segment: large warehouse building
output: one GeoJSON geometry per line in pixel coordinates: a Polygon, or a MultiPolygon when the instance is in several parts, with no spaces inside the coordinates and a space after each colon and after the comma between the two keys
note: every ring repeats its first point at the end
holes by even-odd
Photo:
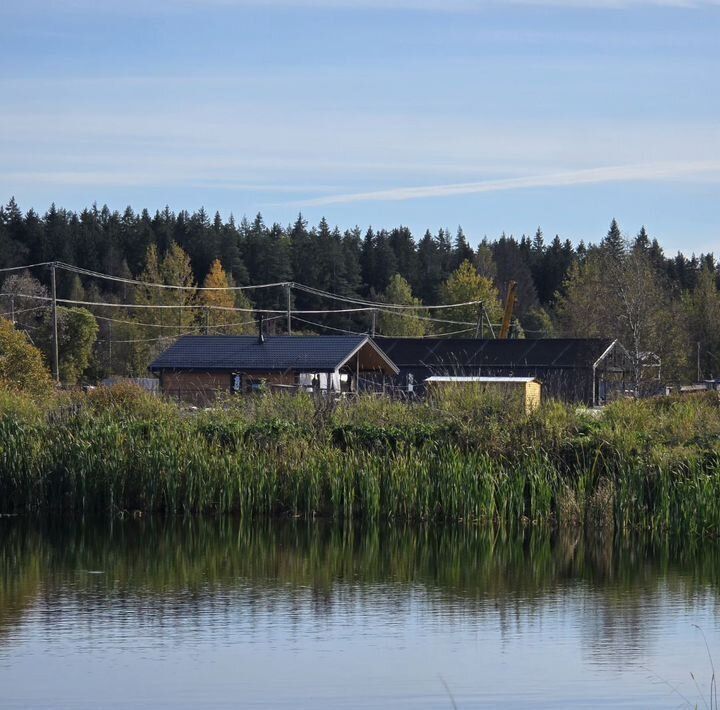
{"type": "Polygon", "coordinates": [[[632,388],[633,377],[631,364],[626,351],[618,341],[610,339],[499,339],[489,340],[446,338],[380,338],[376,341],[401,372],[393,379],[395,386],[402,391],[417,395],[422,394],[424,379],[439,375],[514,377],[532,377],[541,380],[545,397],[594,405],[602,404],[632,388]]]}

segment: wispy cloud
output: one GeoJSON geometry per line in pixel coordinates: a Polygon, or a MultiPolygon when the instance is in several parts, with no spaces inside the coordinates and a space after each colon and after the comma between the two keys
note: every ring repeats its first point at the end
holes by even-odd
{"type": "MultiPolygon", "coordinates": [[[[67,10],[91,7],[98,12],[121,13],[131,12],[156,13],[175,9],[181,11],[196,8],[248,8],[277,9],[309,8],[347,10],[399,10],[445,12],[476,12],[489,7],[518,6],[533,6],[599,10],[605,9],[612,10],[645,7],[663,7],[693,9],[708,7],[720,7],[720,0],[156,0],[150,4],[136,0],[110,1],[99,5],[93,0],[64,0],[62,7],[67,10]]],[[[57,5],[51,0],[26,0],[25,6],[39,8],[57,5]]]]}
{"type": "Polygon", "coordinates": [[[583,9],[609,9],[642,6],[657,6],[691,8],[697,8],[705,6],[720,6],[720,0],[162,0],[157,4],[166,5],[185,6],[213,4],[217,6],[236,7],[278,7],[282,8],[303,7],[335,8],[342,9],[396,9],[446,11],[472,11],[491,6],[516,5],[565,7],[583,9]]]}
{"type": "Polygon", "coordinates": [[[620,182],[640,182],[715,177],[720,179],[720,161],[696,161],[624,165],[578,170],[559,173],[465,183],[414,187],[405,187],[383,190],[332,195],[290,203],[295,206],[322,206],[374,201],[402,201],[426,198],[435,198],[532,188],[565,187],[620,182]]]}
{"type": "MultiPolygon", "coordinates": [[[[268,0],[218,0],[214,2],[231,5],[233,4],[290,6],[294,5],[307,6],[360,8],[368,7],[395,9],[436,10],[452,11],[456,10],[469,11],[480,9],[487,6],[526,5],[568,7],[582,9],[622,8],[637,6],[660,6],[694,8],[720,5],[720,0],[268,0]]],[[[177,0],[181,2],[191,2],[194,0],[177,0]]]]}

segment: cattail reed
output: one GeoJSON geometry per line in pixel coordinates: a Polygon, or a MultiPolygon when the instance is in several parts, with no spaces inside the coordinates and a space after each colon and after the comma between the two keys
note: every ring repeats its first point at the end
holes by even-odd
{"type": "Polygon", "coordinates": [[[620,531],[644,530],[675,531],[695,536],[720,534],[720,406],[717,397],[617,402],[598,415],[552,401],[530,415],[494,401],[403,403],[380,400],[343,401],[330,406],[301,395],[239,399],[203,412],[191,411],[123,386],[84,394],[59,394],[42,403],[18,394],[0,393],[0,513],[48,512],[72,515],[120,515],[151,512],[167,514],[232,514],[244,517],[286,516],[440,521],[447,520],[501,526],[524,524],[611,526],[620,531]]]}

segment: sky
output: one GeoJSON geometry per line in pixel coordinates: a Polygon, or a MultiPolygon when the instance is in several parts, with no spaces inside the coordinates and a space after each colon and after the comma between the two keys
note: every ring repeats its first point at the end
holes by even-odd
{"type": "Polygon", "coordinates": [[[290,223],[301,212],[313,225],[323,216],[341,228],[409,226],[416,235],[461,225],[472,244],[502,234],[533,234],[539,225],[547,236],[598,242],[614,217],[630,238],[644,225],[669,253],[720,251],[720,0],[103,0],[4,0],[0,5],[0,202],[15,196],[21,208],[44,212],[52,202],[75,211],[96,202],[117,209],[198,209],[238,218],[262,212],[266,222],[290,223]]]}

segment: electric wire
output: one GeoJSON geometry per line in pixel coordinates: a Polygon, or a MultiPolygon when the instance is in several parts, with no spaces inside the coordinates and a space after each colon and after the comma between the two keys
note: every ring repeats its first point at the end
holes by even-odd
{"type": "Polygon", "coordinates": [[[50,266],[55,262],[40,262],[38,263],[14,267],[8,267],[0,268],[0,273],[3,273],[16,271],[20,271],[37,267],[46,266],[50,266]]]}
{"type": "MultiPolygon", "coordinates": [[[[42,262],[25,266],[5,268],[0,271],[14,271],[41,266],[52,266],[85,276],[138,286],[185,291],[239,291],[264,288],[283,287],[290,290],[294,288],[308,294],[351,304],[357,307],[340,309],[309,309],[289,310],[222,306],[196,303],[162,304],[138,303],[115,303],[103,301],[89,301],[77,299],[56,298],[54,302],[76,306],[106,308],[149,309],[195,309],[281,316],[324,315],[372,312],[445,324],[475,326],[477,329],[477,323],[439,318],[405,311],[425,311],[479,305],[486,319],[487,315],[480,300],[432,306],[384,303],[355,297],[341,296],[319,289],[288,281],[250,286],[228,287],[210,287],[182,286],[154,283],[106,274],[60,262],[42,262]]],[[[33,299],[48,302],[54,300],[48,296],[33,296],[22,294],[15,294],[19,298],[33,299]]],[[[314,323],[319,327],[355,334],[357,332],[314,323]]],[[[183,327],[161,324],[142,324],[132,321],[138,325],[174,328],[183,327]]],[[[443,335],[469,332],[473,328],[467,327],[443,335]]]]}
{"type": "Polygon", "coordinates": [[[356,304],[374,308],[385,308],[407,310],[432,310],[454,308],[482,304],[482,300],[476,300],[451,304],[429,305],[418,305],[394,304],[371,301],[354,297],[340,296],[318,289],[294,282],[291,287],[315,295],[320,296],[344,302],[356,304]]]}
{"type": "Polygon", "coordinates": [[[125,284],[152,288],[176,290],[203,291],[240,291],[258,289],[263,289],[277,287],[287,287],[291,283],[286,281],[266,284],[239,286],[211,287],[182,285],[161,284],[124,277],[115,276],[78,267],[61,262],[55,262],[56,267],[70,272],[104,280],[108,280],[125,284]]]}

